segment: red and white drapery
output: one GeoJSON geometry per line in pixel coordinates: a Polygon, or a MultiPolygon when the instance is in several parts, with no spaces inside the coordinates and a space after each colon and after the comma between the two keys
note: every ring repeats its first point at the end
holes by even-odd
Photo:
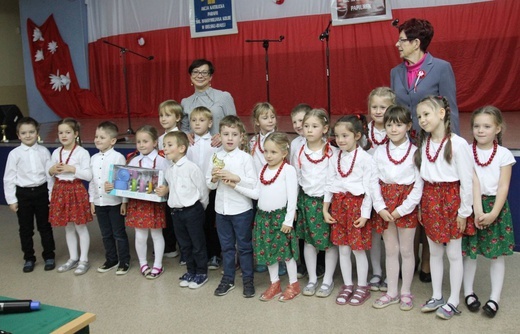
{"type": "MultiPolygon", "coordinates": [[[[265,77],[265,52],[261,44],[245,43],[246,39],[275,39],[284,34],[285,40],[281,43],[271,44],[269,50],[270,90],[271,102],[281,115],[287,115],[296,104],[305,102],[317,107],[327,107],[325,43],[318,38],[330,19],[330,14],[321,13],[304,16],[301,12],[308,7],[314,11],[317,1],[298,1],[286,1],[281,5],[274,4],[272,0],[260,0],[253,3],[269,3],[274,19],[251,20],[238,18],[238,34],[206,38],[192,39],[183,15],[175,14],[180,17],[177,27],[153,30],[148,11],[142,22],[146,29],[129,32],[122,22],[114,29],[119,33],[111,36],[109,25],[90,34],[99,38],[89,44],[90,79],[92,92],[101,99],[111,117],[126,117],[122,64],[118,50],[101,43],[103,38],[146,55],[155,55],[153,62],[139,57],[127,56],[128,83],[132,117],[156,117],[158,103],[172,98],[178,101],[192,94],[187,68],[193,59],[204,57],[211,60],[217,68],[212,83],[215,88],[229,91],[234,98],[239,115],[250,115],[254,103],[266,100],[265,77]],[[293,6],[298,15],[286,15],[293,6]],[[138,40],[141,36],[147,42],[140,46],[138,40]]],[[[411,17],[427,18],[435,27],[435,35],[429,49],[434,56],[449,61],[453,67],[457,82],[459,110],[467,112],[486,104],[493,104],[505,111],[520,110],[520,101],[516,97],[520,79],[520,62],[514,61],[519,54],[520,24],[516,14],[520,12],[520,0],[501,0],[449,6],[404,8],[396,3],[416,3],[445,4],[451,1],[393,0],[393,16],[403,22],[411,17]]],[[[390,69],[400,62],[395,46],[398,34],[388,21],[364,24],[332,27],[330,34],[331,102],[333,114],[345,114],[355,112],[367,112],[366,101],[369,91],[378,86],[389,85],[390,69]]],[[[170,7],[163,11],[186,10],[186,1],[174,2],[168,1],[170,7]]],[[[237,0],[237,13],[250,16],[243,0],[237,0]]],[[[141,13],[133,12],[123,17],[138,21],[141,13]]],[[[161,21],[166,15],[158,15],[154,20],[161,21]]],[[[89,14],[107,15],[95,10],[89,14]]],[[[146,4],[150,8],[157,0],[146,4]]],[[[119,22],[109,21],[112,26],[119,22]]]]}
{"type": "Polygon", "coordinates": [[[36,86],[41,94],[43,99],[52,110],[58,115],[62,117],[67,117],[84,118],[90,116],[105,116],[107,112],[98,99],[88,90],[80,88],[74,70],[68,46],[61,37],[53,16],[51,15],[41,26],[37,26],[31,19],[27,19],[27,27],[32,63],[36,86]]]}

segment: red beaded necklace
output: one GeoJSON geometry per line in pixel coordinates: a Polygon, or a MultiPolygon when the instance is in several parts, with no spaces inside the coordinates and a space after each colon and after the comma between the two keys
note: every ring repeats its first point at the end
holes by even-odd
{"type": "Polygon", "coordinates": [[[434,157],[432,158],[430,154],[430,146],[431,136],[428,136],[427,142],[426,145],[426,155],[428,160],[432,163],[434,163],[437,159],[442,149],[445,142],[448,138],[449,137],[444,137],[441,142],[439,147],[434,157]]]}
{"type": "Polygon", "coordinates": [[[254,156],[255,149],[257,146],[259,150],[263,155],[264,151],[261,146],[260,135],[261,134],[258,134],[257,139],[253,148],[253,154],[254,156]]]}
{"type": "MultiPolygon", "coordinates": [[[[77,143],[75,143],[65,163],[66,165],[68,164],[71,157],[73,153],[77,146],[77,143]]],[[[62,162],[62,152],[64,148],[63,145],[60,150],[60,165],[62,162]]]]}
{"type": "Polygon", "coordinates": [[[320,163],[326,159],[324,158],[328,158],[330,157],[328,153],[329,149],[329,143],[327,143],[323,149],[324,153],[325,152],[321,158],[316,160],[312,159],[306,152],[304,152],[305,145],[302,145],[301,150],[300,148],[299,156],[300,156],[302,152],[303,152],[308,161],[314,164],[316,164],[320,163]]]}
{"type": "MultiPolygon", "coordinates": [[[[156,156],[153,161],[153,164],[152,169],[155,169],[156,166],[156,162],[157,156],[156,156]]],[[[142,160],[144,159],[144,155],[143,158],[142,157],[139,161],[139,167],[142,167],[142,160]]]]}
{"type": "Polygon", "coordinates": [[[356,146],[353,159],[351,163],[350,169],[345,174],[341,169],[341,158],[343,151],[340,151],[338,157],[337,165],[337,169],[340,175],[344,178],[348,177],[352,172],[354,167],[357,156],[358,151],[356,146]]]}
{"type": "Polygon", "coordinates": [[[388,159],[395,165],[398,165],[404,162],[408,156],[411,150],[412,146],[412,144],[410,140],[408,148],[405,154],[401,160],[396,160],[391,157],[389,146],[390,143],[388,141],[386,144],[386,151],[388,159]]]}
{"type": "Polygon", "coordinates": [[[269,185],[275,182],[282,170],[286,162],[283,160],[275,175],[271,180],[265,180],[264,175],[265,172],[268,167],[268,164],[265,164],[260,174],[260,179],[261,183],[265,185],[269,185]]]}
{"type": "Polygon", "coordinates": [[[485,167],[491,164],[497,152],[498,144],[498,143],[495,139],[493,142],[493,150],[490,157],[487,162],[483,163],[480,162],[478,158],[477,149],[477,142],[475,141],[473,141],[473,145],[472,146],[473,150],[473,154],[475,162],[478,166],[485,167]]]}
{"type": "Polygon", "coordinates": [[[389,139],[388,138],[385,133],[385,137],[380,141],[379,141],[375,138],[374,131],[375,125],[372,125],[370,133],[371,140],[373,145],[382,145],[388,142],[389,139]]]}

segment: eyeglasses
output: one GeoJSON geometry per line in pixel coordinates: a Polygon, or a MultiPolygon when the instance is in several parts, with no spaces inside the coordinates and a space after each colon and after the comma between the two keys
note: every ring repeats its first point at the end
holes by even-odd
{"type": "Polygon", "coordinates": [[[200,75],[203,77],[207,77],[210,73],[209,71],[205,70],[202,71],[194,70],[191,72],[191,76],[196,77],[200,75]]]}
{"type": "Polygon", "coordinates": [[[401,45],[404,43],[408,41],[411,41],[415,39],[403,38],[399,38],[397,42],[401,45]]]}

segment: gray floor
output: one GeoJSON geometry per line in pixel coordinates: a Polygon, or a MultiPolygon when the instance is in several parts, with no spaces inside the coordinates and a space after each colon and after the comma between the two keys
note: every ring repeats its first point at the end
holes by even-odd
{"type": "MultiPolygon", "coordinates": [[[[416,276],[411,289],[415,297],[415,308],[408,312],[400,311],[398,306],[394,305],[382,310],[376,310],[371,306],[376,294],[364,305],[357,307],[336,305],[333,299],[341,282],[339,267],[336,271],[335,280],[336,286],[333,296],[324,299],[300,296],[288,303],[273,301],[265,303],[258,300],[258,296],[269,284],[267,274],[255,274],[257,297],[250,299],[242,298],[242,284],[238,276],[236,289],[223,297],[214,297],[213,292],[221,278],[220,271],[210,271],[210,281],[197,291],[178,287],[178,279],[186,268],[179,266],[178,259],[165,259],[164,263],[166,270],[163,276],[154,281],[145,280],[139,273],[133,244],[134,236],[133,230],[128,231],[132,246],[132,267],[128,275],[117,278],[114,271],[102,274],[96,272],[95,268],[104,262],[103,248],[96,220],[89,225],[91,240],[90,260],[93,268],[83,276],[76,277],[70,272],[60,274],[56,271],[45,272],[40,257],[33,273],[22,274],[23,260],[18,236],[16,216],[5,206],[0,206],[0,295],[23,299],[39,300],[43,303],[95,313],[98,319],[91,325],[91,333],[244,333],[248,332],[263,333],[412,333],[519,333],[520,319],[516,304],[520,296],[515,283],[520,275],[520,253],[506,258],[506,277],[499,314],[492,320],[479,313],[472,314],[461,304],[462,315],[447,321],[438,319],[432,314],[421,314],[419,305],[431,296],[431,285],[420,282],[416,276]]],[[[487,300],[490,291],[489,272],[489,261],[480,258],[475,289],[481,300],[487,300]]],[[[63,263],[68,257],[63,228],[56,228],[55,233],[58,263],[63,263]]],[[[445,269],[444,294],[448,295],[448,273],[445,269]]],[[[37,253],[41,253],[39,237],[35,236],[37,253]]],[[[287,284],[287,277],[282,277],[283,284],[287,284]]]]}

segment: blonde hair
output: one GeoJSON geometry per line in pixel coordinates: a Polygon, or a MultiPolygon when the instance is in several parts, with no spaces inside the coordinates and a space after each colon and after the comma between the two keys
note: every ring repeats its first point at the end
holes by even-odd
{"type": "Polygon", "coordinates": [[[213,116],[211,112],[208,108],[203,106],[200,106],[195,108],[191,111],[190,118],[191,120],[191,116],[196,115],[201,115],[211,121],[213,121],[213,116]]]}
{"type": "Polygon", "coordinates": [[[167,133],[166,133],[164,137],[164,140],[171,138],[175,139],[177,146],[184,146],[185,150],[183,154],[184,155],[187,153],[189,145],[189,141],[187,136],[184,132],[180,131],[172,131],[167,133]]]}
{"type": "Polygon", "coordinates": [[[264,144],[265,146],[265,142],[270,141],[271,141],[283,152],[287,152],[288,154],[290,147],[290,141],[287,135],[287,134],[280,132],[273,132],[266,137],[264,144]]]}
{"type": "MultiPolygon", "coordinates": [[[[303,119],[303,123],[304,123],[311,117],[316,117],[322,125],[323,126],[329,126],[329,119],[327,113],[324,109],[319,108],[315,108],[306,112],[306,113],[303,119]]],[[[324,137],[328,137],[327,133],[326,135],[325,133],[324,137]]]]}
{"type": "Polygon", "coordinates": [[[312,110],[312,108],[309,104],[303,103],[301,103],[297,105],[291,110],[291,117],[293,117],[299,113],[303,112],[304,113],[308,112],[308,111],[312,110]]]}
{"type": "Polygon", "coordinates": [[[276,119],[276,112],[273,106],[268,102],[259,102],[253,107],[252,114],[253,119],[254,131],[255,133],[259,133],[259,128],[256,123],[262,115],[267,114],[270,110],[274,115],[276,119]]]}
{"type": "Polygon", "coordinates": [[[150,125],[144,125],[137,129],[136,134],[141,132],[149,134],[153,141],[157,141],[158,139],[158,133],[156,128],[150,125]]]}
{"type": "Polygon", "coordinates": [[[172,115],[176,116],[177,119],[182,119],[183,113],[183,109],[181,105],[177,102],[174,100],[168,100],[164,101],[160,104],[158,110],[160,116],[163,113],[167,115],[172,115]]]}
{"type": "Polygon", "coordinates": [[[484,114],[492,116],[494,120],[496,126],[501,127],[501,131],[496,135],[496,139],[499,145],[502,145],[502,138],[506,125],[503,118],[501,111],[496,107],[491,105],[487,105],[477,109],[472,113],[471,120],[471,127],[473,127],[475,118],[480,115],[484,114]]]}
{"type": "Polygon", "coordinates": [[[393,90],[389,87],[382,86],[384,87],[378,87],[374,89],[369,93],[368,100],[368,110],[370,110],[370,107],[372,99],[376,96],[387,99],[389,100],[391,105],[395,105],[396,103],[396,95],[393,90]]]}

